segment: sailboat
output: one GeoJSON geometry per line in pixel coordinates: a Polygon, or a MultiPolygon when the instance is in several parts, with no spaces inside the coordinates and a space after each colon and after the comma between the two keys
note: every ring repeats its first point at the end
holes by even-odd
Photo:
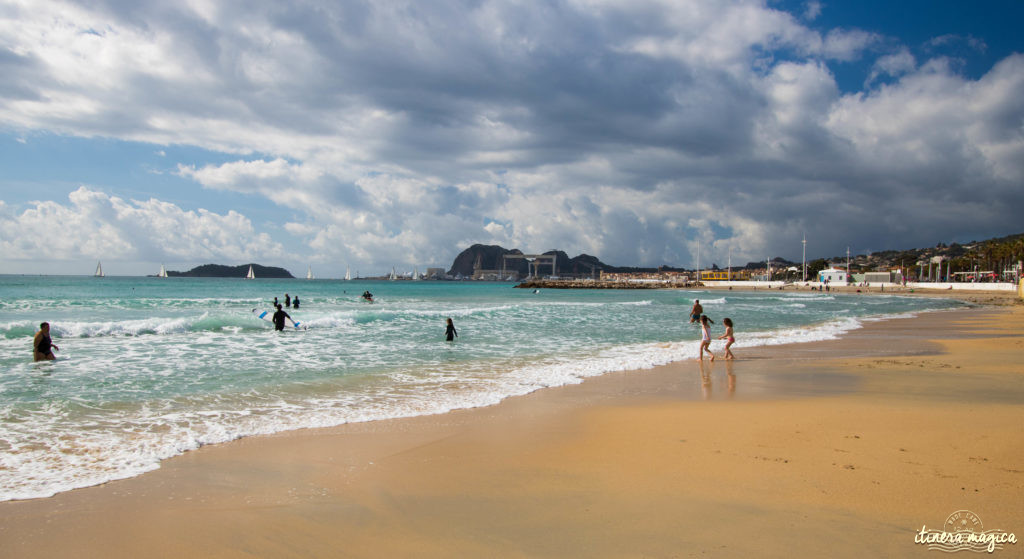
{"type": "Polygon", "coordinates": [[[393,281],[397,279],[397,275],[394,266],[393,268],[389,279],[393,281]]]}
{"type": "Polygon", "coordinates": [[[158,277],[164,278],[168,277],[167,273],[163,264],[161,264],[160,270],[158,274],[158,277]]]}
{"type": "Polygon", "coordinates": [[[94,272],[94,277],[105,277],[105,275],[102,269],[101,262],[98,261],[95,273],[94,272]]]}
{"type": "Polygon", "coordinates": [[[415,267],[414,270],[412,279],[415,281],[421,280],[420,279],[419,273],[418,271],[418,267],[415,267]]]}
{"type": "Polygon", "coordinates": [[[246,276],[246,279],[255,279],[255,276],[252,265],[250,265],[248,272],[246,276]]]}
{"type": "Polygon", "coordinates": [[[309,280],[315,279],[313,274],[312,273],[311,269],[311,265],[309,265],[307,270],[307,274],[306,279],[309,280]]]}
{"type": "Polygon", "coordinates": [[[347,265],[346,269],[346,273],[344,277],[344,278],[346,281],[350,281],[351,279],[350,269],[347,265]]]}

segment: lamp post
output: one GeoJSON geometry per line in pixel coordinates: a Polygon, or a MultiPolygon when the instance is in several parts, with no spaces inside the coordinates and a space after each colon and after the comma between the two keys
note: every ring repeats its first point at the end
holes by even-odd
{"type": "Polygon", "coordinates": [[[802,281],[807,282],[806,265],[806,237],[805,233],[802,242],[803,247],[802,256],[802,281]]]}

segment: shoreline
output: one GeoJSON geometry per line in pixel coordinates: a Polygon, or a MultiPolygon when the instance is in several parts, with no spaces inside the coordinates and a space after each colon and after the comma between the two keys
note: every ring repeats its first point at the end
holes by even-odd
{"type": "MultiPolygon", "coordinates": [[[[186,553],[231,556],[670,555],[691,552],[674,545],[693,541],[724,557],[744,548],[726,534],[743,529],[767,539],[781,555],[796,534],[776,534],[750,516],[751,507],[775,514],[781,523],[798,521],[823,531],[811,536],[811,547],[825,554],[856,556],[864,548],[832,548],[826,540],[885,530],[897,541],[892,554],[912,554],[913,533],[906,545],[901,523],[937,525],[949,512],[969,508],[989,526],[1024,533],[1024,475],[996,469],[989,485],[1008,491],[1017,507],[995,498],[977,502],[1001,511],[967,507],[933,510],[948,503],[913,493],[920,504],[886,506],[883,516],[851,488],[870,492],[872,486],[846,485],[860,471],[875,469],[854,462],[825,464],[802,435],[782,439],[765,428],[781,415],[789,428],[805,417],[821,418],[796,434],[832,435],[852,416],[865,411],[918,426],[919,436],[940,445],[942,437],[1023,418],[1021,373],[1004,370],[1023,354],[1019,331],[999,331],[995,339],[991,322],[1021,323],[1021,307],[927,313],[928,333],[913,333],[903,319],[868,323],[838,340],[737,350],[740,360],[732,363],[684,361],[640,371],[603,374],[579,384],[548,388],[486,407],[459,410],[440,415],[298,430],[203,447],[163,462],[160,469],[137,477],[59,494],[46,499],[0,503],[0,543],[17,556],[55,556],[63,548],[85,556],[175,555],[186,553]],[[975,365],[971,346],[985,342],[987,351],[999,351],[1000,340],[1017,352],[1008,357],[1003,352],[966,378],[957,373],[975,365]],[[671,522],[677,513],[703,515],[700,535],[671,522]],[[946,426],[949,411],[972,411],[973,424],[946,426]],[[848,496],[850,503],[831,503],[806,487],[848,496]],[[760,486],[766,475],[789,487],[787,495],[760,486]],[[803,485],[777,471],[790,465],[808,466],[798,476],[803,485]],[[566,547],[555,531],[584,547],[566,547]],[[948,401],[948,394],[966,394],[967,402],[948,401]],[[175,534],[195,534],[191,541],[177,541],[175,534]],[[538,515],[551,525],[529,520],[538,515]],[[614,518],[622,527],[609,529],[614,518]]],[[[1015,434],[1005,439],[1009,454],[997,457],[992,445],[962,467],[995,467],[1013,471],[1022,461],[1023,436],[1015,434]]],[[[856,433],[832,443],[838,457],[869,437],[856,433]]],[[[939,453],[915,458],[925,476],[931,467],[950,468],[939,453]]],[[[872,445],[860,460],[893,460],[872,445]]],[[[872,419],[870,432],[883,437],[889,425],[872,419]]],[[[888,487],[890,491],[912,486],[913,478],[888,487]]],[[[900,452],[918,453],[909,442],[900,452]]]]}

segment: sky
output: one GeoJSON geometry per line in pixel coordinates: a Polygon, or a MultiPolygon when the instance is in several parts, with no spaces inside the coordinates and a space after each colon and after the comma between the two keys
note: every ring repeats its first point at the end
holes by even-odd
{"type": "Polygon", "coordinates": [[[460,251],[477,242],[538,253],[554,249],[595,256],[611,266],[686,266],[737,263],[780,257],[795,261],[816,258],[971,241],[1024,232],[1024,33],[1024,3],[1016,0],[784,1],[762,0],[510,0],[416,1],[0,0],[0,274],[90,274],[99,260],[108,275],[142,275],[211,263],[280,266],[304,277],[308,265],[319,278],[449,266],[460,251]]]}

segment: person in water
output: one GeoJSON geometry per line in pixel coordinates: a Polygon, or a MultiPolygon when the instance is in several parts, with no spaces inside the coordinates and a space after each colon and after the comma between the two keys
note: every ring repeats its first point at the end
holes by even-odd
{"type": "Polygon", "coordinates": [[[705,315],[701,315],[700,318],[702,333],[702,337],[699,352],[699,359],[703,359],[705,350],[710,355],[711,361],[715,361],[715,355],[710,350],[711,337],[710,334],[710,324],[712,321],[705,315]]]}
{"type": "Polygon", "coordinates": [[[272,304],[272,308],[276,308],[275,309],[279,306],[279,302],[278,297],[275,296],[272,304]]]}
{"type": "Polygon", "coordinates": [[[724,318],[723,323],[726,327],[725,333],[717,339],[726,339],[727,341],[725,348],[725,359],[730,360],[734,359],[734,356],[730,349],[730,348],[735,342],[733,326],[733,321],[729,318],[724,318]]]}
{"type": "Polygon", "coordinates": [[[292,305],[294,309],[299,309],[300,301],[298,295],[296,295],[293,300],[293,301],[292,305]]]}
{"type": "Polygon", "coordinates": [[[277,310],[272,317],[272,320],[277,331],[283,331],[285,324],[285,318],[291,319],[290,315],[286,312],[282,310],[282,305],[278,304],[277,306],[277,310]]]}
{"type": "Polygon", "coordinates": [[[703,313],[703,309],[701,304],[700,304],[699,300],[695,300],[693,305],[690,311],[690,322],[691,324],[698,321],[703,313]]]}
{"type": "Polygon", "coordinates": [[[43,321],[40,325],[40,330],[35,334],[33,342],[33,349],[34,361],[52,360],[56,360],[53,350],[60,350],[56,344],[53,344],[50,335],[50,324],[43,321]]]}
{"type": "Polygon", "coordinates": [[[291,308],[291,299],[290,295],[286,293],[284,301],[284,307],[289,308],[291,308]]]}
{"type": "Polygon", "coordinates": [[[446,341],[453,341],[458,335],[451,318],[447,318],[445,335],[446,337],[446,341]]]}

